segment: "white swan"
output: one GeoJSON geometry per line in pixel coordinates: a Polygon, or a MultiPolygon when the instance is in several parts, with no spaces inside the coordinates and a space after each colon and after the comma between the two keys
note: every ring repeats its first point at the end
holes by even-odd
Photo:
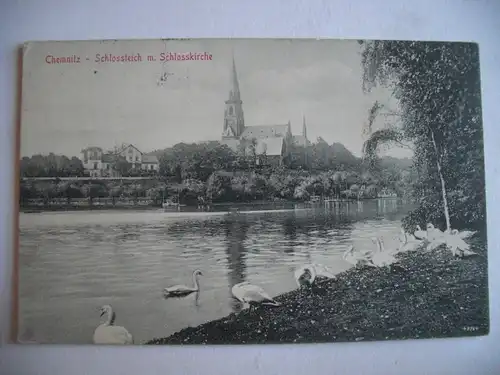
{"type": "Polygon", "coordinates": [[[417,224],[416,229],[414,232],[414,236],[418,239],[421,240],[427,239],[427,232],[422,230],[420,226],[418,225],[417,224]]]}
{"type": "Polygon", "coordinates": [[[416,250],[421,245],[423,241],[417,239],[415,236],[408,233],[402,229],[401,228],[402,238],[400,238],[400,245],[399,252],[403,252],[412,251],[416,250]]]}
{"type": "Polygon", "coordinates": [[[116,316],[112,309],[111,305],[103,305],[100,310],[100,314],[101,318],[104,314],[107,314],[107,320],[103,323],[98,326],[95,331],[93,336],[93,340],[94,344],[133,344],[133,338],[131,334],[127,330],[127,329],[121,326],[115,326],[114,323],[116,316]]]}
{"type": "Polygon", "coordinates": [[[363,252],[364,253],[359,253],[355,254],[355,249],[353,245],[351,245],[344,253],[342,257],[344,260],[353,265],[356,267],[361,266],[367,265],[371,265],[370,259],[372,255],[372,252],[368,250],[363,252]]]}
{"type": "Polygon", "coordinates": [[[439,229],[434,227],[435,226],[431,223],[428,223],[426,227],[427,231],[427,239],[431,242],[444,239],[444,236],[446,234],[439,229]]]}
{"type": "Polygon", "coordinates": [[[231,290],[233,296],[239,301],[245,305],[249,305],[250,307],[261,304],[264,305],[277,306],[281,306],[280,303],[275,301],[259,286],[251,284],[248,282],[243,282],[233,286],[231,290]]]}
{"type": "Polygon", "coordinates": [[[321,264],[306,264],[295,270],[294,274],[296,282],[299,288],[303,285],[312,285],[316,281],[321,278],[326,279],[335,279],[336,277],[329,268],[321,264]]]}
{"type": "Polygon", "coordinates": [[[183,297],[195,292],[199,292],[200,288],[199,289],[198,276],[204,275],[201,271],[197,269],[193,273],[192,277],[194,286],[190,287],[185,285],[177,285],[165,288],[164,287],[163,294],[165,298],[176,297],[183,297]]]}
{"type": "Polygon", "coordinates": [[[457,256],[464,257],[470,256],[477,255],[476,253],[470,250],[470,245],[465,242],[460,236],[458,230],[452,230],[451,233],[447,234],[446,239],[446,243],[447,249],[451,250],[453,256],[457,256]]]}
{"type": "Polygon", "coordinates": [[[451,232],[452,235],[458,235],[459,238],[463,239],[467,239],[471,237],[477,233],[477,231],[467,231],[467,230],[459,232],[457,229],[453,229],[451,232]]]}
{"type": "Polygon", "coordinates": [[[397,252],[397,249],[393,251],[387,251],[384,246],[382,238],[375,238],[375,237],[371,239],[376,244],[378,248],[378,252],[374,253],[371,259],[371,265],[381,268],[384,267],[390,267],[391,271],[397,269],[406,271],[406,269],[397,263],[399,262],[397,258],[395,258],[394,253],[397,252]]]}

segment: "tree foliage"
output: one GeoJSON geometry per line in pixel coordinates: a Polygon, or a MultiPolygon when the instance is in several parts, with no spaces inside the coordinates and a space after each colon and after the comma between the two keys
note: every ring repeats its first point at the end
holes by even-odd
{"type": "Polygon", "coordinates": [[[368,91],[376,85],[383,85],[392,91],[400,106],[400,116],[397,127],[388,131],[374,132],[365,146],[365,155],[371,159],[376,152],[377,145],[385,141],[411,141],[414,147],[413,161],[419,177],[414,186],[414,195],[420,202],[419,208],[412,212],[404,222],[407,227],[433,222],[442,226],[447,221],[445,212],[449,211],[451,226],[460,227],[485,226],[484,169],[483,140],[481,110],[479,54],[477,45],[472,43],[417,42],[397,41],[373,41],[364,43],[362,62],[364,70],[364,89],[368,91]]]}
{"type": "Polygon", "coordinates": [[[84,175],[84,169],[81,160],[76,157],[69,158],[63,155],[56,155],[51,153],[48,155],[42,155],[38,154],[31,157],[23,157],[20,162],[20,173],[21,177],[52,177],[56,176],[61,177],[78,177],[84,175]]]}

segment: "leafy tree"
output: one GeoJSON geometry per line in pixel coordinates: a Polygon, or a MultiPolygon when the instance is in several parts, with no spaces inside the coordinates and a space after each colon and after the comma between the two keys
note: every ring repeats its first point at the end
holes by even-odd
{"type": "Polygon", "coordinates": [[[118,198],[123,194],[123,190],[122,186],[113,186],[111,183],[109,187],[108,185],[108,193],[110,198],[112,198],[112,201],[113,207],[116,203],[116,198],[118,198]]]}
{"type": "Polygon", "coordinates": [[[56,155],[51,153],[48,155],[34,155],[31,157],[23,157],[20,161],[20,173],[21,177],[78,177],[83,176],[84,169],[81,160],[75,157],[69,158],[63,155],[56,155]]]}
{"type": "Polygon", "coordinates": [[[118,155],[114,155],[111,164],[112,169],[119,173],[120,176],[127,176],[131,170],[132,166],[131,165],[126,159],[125,157],[118,155]]]}
{"type": "Polygon", "coordinates": [[[95,198],[105,197],[108,196],[108,191],[107,193],[106,187],[100,184],[86,183],[88,184],[84,184],[81,188],[81,192],[83,196],[89,200],[89,204],[92,205],[95,198]]]}
{"type": "MultiPolygon", "coordinates": [[[[397,41],[373,41],[365,43],[362,58],[364,73],[364,88],[368,91],[377,84],[390,88],[399,102],[400,110],[396,117],[398,121],[386,128],[372,132],[364,148],[364,154],[369,159],[373,159],[380,144],[391,142],[397,143],[406,142],[411,143],[414,150],[414,165],[419,171],[420,180],[415,185],[415,195],[421,202],[421,206],[405,220],[405,225],[410,226],[427,221],[444,222],[447,230],[451,229],[451,221],[456,225],[479,225],[485,222],[483,139],[481,122],[479,57],[477,45],[470,43],[415,42],[397,41]],[[434,209],[440,204],[441,210],[434,209]]],[[[379,112],[378,104],[373,112],[379,112]]]]}

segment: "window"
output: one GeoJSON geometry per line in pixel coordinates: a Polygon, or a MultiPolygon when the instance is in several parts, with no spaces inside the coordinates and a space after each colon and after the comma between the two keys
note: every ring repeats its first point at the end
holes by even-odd
{"type": "Polygon", "coordinates": [[[106,166],[107,171],[108,170],[110,169],[110,165],[108,163],[106,166]]]}
{"type": "Polygon", "coordinates": [[[92,169],[97,170],[98,164],[96,161],[94,164],[94,168],[92,169]]]}
{"type": "Polygon", "coordinates": [[[133,149],[131,148],[129,148],[128,151],[129,154],[132,154],[133,153],[133,149]]]}
{"type": "Polygon", "coordinates": [[[153,170],[154,169],[154,165],[152,163],[150,166],[150,170],[153,170]]]}
{"type": "Polygon", "coordinates": [[[139,161],[139,156],[136,156],[135,160],[138,161],[139,161]]]}
{"type": "Polygon", "coordinates": [[[233,108],[231,105],[229,108],[229,115],[233,115],[233,108]]]}

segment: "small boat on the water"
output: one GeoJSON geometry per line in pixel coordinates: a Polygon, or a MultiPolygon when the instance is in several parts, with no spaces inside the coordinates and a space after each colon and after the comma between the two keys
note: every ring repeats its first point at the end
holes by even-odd
{"type": "Polygon", "coordinates": [[[162,207],[165,208],[175,207],[179,207],[181,205],[177,202],[174,202],[170,200],[169,200],[162,202],[162,207]]]}

